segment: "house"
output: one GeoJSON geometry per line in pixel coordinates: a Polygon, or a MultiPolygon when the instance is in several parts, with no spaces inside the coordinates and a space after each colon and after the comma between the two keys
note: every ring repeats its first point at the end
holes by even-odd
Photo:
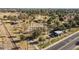
{"type": "Polygon", "coordinates": [[[51,31],[49,35],[50,37],[54,37],[62,34],[64,32],[62,31],[59,30],[55,31],[51,31]]]}
{"type": "Polygon", "coordinates": [[[13,38],[13,41],[11,42],[18,42],[22,39],[17,38],[13,38]]]}
{"type": "Polygon", "coordinates": [[[64,31],[54,31],[57,35],[61,35],[63,32],[64,31]]]}

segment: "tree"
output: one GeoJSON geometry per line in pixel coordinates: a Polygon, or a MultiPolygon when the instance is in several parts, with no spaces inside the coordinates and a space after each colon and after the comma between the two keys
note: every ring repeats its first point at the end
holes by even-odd
{"type": "Polygon", "coordinates": [[[42,35],[40,38],[39,36],[39,41],[44,43],[42,44],[44,44],[45,39],[42,35]]]}
{"type": "Polygon", "coordinates": [[[18,20],[17,16],[12,16],[10,15],[7,17],[8,19],[9,20],[15,21],[18,20]]]}
{"type": "Polygon", "coordinates": [[[59,17],[59,21],[63,21],[65,20],[61,17],[59,17]]]}
{"type": "Polygon", "coordinates": [[[70,24],[70,27],[76,27],[76,22],[73,20],[68,20],[68,24],[70,24]]]}
{"type": "Polygon", "coordinates": [[[27,19],[27,17],[28,19],[27,14],[23,13],[21,13],[17,16],[19,17],[17,18],[22,20],[23,19],[27,19]]]}
{"type": "Polygon", "coordinates": [[[58,15],[59,17],[59,21],[64,21],[63,16],[62,14],[58,15]]]}
{"type": "Polygon", "coordinates": [[[78,26],[79,24],[79,16],[77,14],[74,18],[74,22],[75,21],[78,26]]]}
{"type": "Polygon", "coordinates": [[[47,24],[51,24],[52,20],[52,18],[50,18],[47,20],[47,24]]]}
{"type": "Polygon", "coordinates": [[[59,19],[55,19],[57,20],[54,20],[54,25],[57,27],[61,26],[62,22],[61,24],[61,20],[60,22],[59,19]]]}
{"type": "Polygon", "coordinates": [[[21,33],[20,38],[21,40],[25,40],[25,36],[22,34],[21,33]]]}
{"type": "MultiPolygon", "coordinates": [[[[41,38],[40,36],[38,40],[40,44],[40,45],[43,44],[44,44],[45,40],[45,38],[41,36],[41,38]],[[42,43],[42,42],[43,42],[44,43],[42,43]]],[[[40,48],[41,50],[41,47],[40,48]]]]}
{"type": "Polygon", "coordinates": [[[60,30],[65,30],[67,28],[63,25],[62,25],[57,28],[60,30]]]}
{"type": "Polygon", "coordinates": [[[34,39],[38,37],[41,33],[42,31],[38,28],[35,30],[34,31],[32,34],[32,38],[34,39]]]}
{"type": "Polygon", "coordinates": [[[4,14],[3,18],[7,18],[6,14],[5,16],[4,14]]]}
{"type": "Polygon", "coordinates": [[[67,30],[68,29],[71,27],[69,23],[67,22],[63,23],[63,24],[67,30]]]}

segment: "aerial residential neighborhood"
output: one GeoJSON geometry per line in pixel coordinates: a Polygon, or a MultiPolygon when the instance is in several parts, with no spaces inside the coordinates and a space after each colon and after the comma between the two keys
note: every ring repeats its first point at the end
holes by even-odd
{"type": "Polygon", "coordinates": [[[41,9],[29,8],[1,8],[0,11],[0,50],[79,50],[79,9],[53,9],[51,8],[47,9],[43,9],[39,8],[41,9]]]}

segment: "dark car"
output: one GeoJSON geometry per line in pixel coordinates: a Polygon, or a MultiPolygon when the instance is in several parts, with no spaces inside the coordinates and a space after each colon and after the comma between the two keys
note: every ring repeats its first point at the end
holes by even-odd
{"type": "Polygon", "coordinates": [[[59,35],[53,32],[48,36],[53,37],[57,36],[59,35]]]}
{"type": "Polygon", "coordinates": [[[49,36],[52,37],[58,36],[57,32],[56,34],[55,31],[50,31],[50,32],[49,36]]]}
{"type": "Polygon", "coordinates": [[[79,45],[79,41],[78,42],[77,40],[76,45],[79,45]]]}

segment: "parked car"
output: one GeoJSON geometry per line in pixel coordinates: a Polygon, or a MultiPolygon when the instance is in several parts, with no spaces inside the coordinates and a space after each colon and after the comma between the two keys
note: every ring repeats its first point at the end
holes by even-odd
{"type": "Polygon", "coordinates": [[[76,45],[79,45],[79,41],[78,42],[77,40],[76,45]]]}

